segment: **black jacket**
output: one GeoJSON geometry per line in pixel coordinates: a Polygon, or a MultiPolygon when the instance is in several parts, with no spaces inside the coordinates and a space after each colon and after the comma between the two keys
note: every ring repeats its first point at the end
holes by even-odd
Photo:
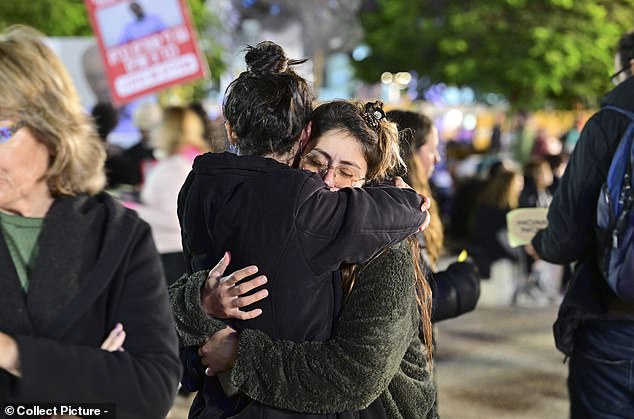
{"type": "Polygon", "coordinates": [[[153,243],[148,225],[105,193],[92,197],[83,196],[57,198],[45,218],[38,242],[39,253],[29,279],[28,293],[24,294],[5,241],[0,230],[0,330],[14,337],[19,347],[22,377],[18,379],[0,369],[0,403],[15,401],[35,403],[90,402],[115,403],[117,418],[164,418],[172,404],[181,370],[177,352],[177,339],[159,258],[153,243]],[[124,345],[125,351],[112,353],[101,350],[100,345],[117,322],[123,323],[127,336],[124,345]]]}
{"type": "Polygon", "coordinates": [[[424,234],[420,232],[416,234],[418,241],[421,267],[432,292],[432,324],[444,320],[457,317],[474,309],[480,296],[480,274],[474,261],[470,258],[462,262],[457,261],[450,264],[443,271],[434,271],[428,258],[424,234]]]}
{"type": "MultiPolygon", "coordinates": [[[[209,268],[216,264],[226,249],[233,255],[227,272],[252,264],[259,266],[259,274],[267,275],[270,297],[256,304],[264,311],[262,315],[252,320],[232,322],[237,329],[252,328],[261,330],[273,338],[295,341],[323,341],[330,337],[339,306],[336,298],[340,284],[332,275],[342,262],[357,263],[367,261],[382,248],[399,241],[415,232],[425,219],[420,207],[422,201],[414,191],[389,187],[347,188],[334,193],[329,192],[318,175],[294,169],[270,159],[252,156],[239,157],[229,153],[208,153],[197,158],[193,168],[179,195],[178,211],[183,237],[183,245],[190,273],[209,268]]],[[[205,380],[206,412],[199,414],[203,417],[215,417],[212,410],[219,414],[235,408],[235,402],[224,397],[216,377],[205,380]]]]}
{"type": "Polygon", "coordinates": [[[432,306],[432,322],[435,323],[444,320],[457,317],[475,309],[480,295],[480,275],[476,264],[471,260],[467,260],[463,262],[455,262],[451,264],[444,270],[433,273],[429,270],[426,276],[432,291],[432,297],[433,301],[432,306]]]}
{"type": "MultiPolygon", "coordinates": [[[[555,329],[558,347],[565,352],[571,351],[572,344],[569,327],[582,318],[634,318],[632,312],[634,308],[628,307],[618,300],[607,285],[599,269],[597,256],[596,213],[596,205],[601,185],[605,181],[612,158],[619,142],[629,122],[626,116],[612,110],[601,110],[591,117],[583,129],[549,208],[547,229],[538,232],[532,242],[539,255],[545,260],[553,263],[566,264],[578,261],[572,281],[559,313],[559,319],[555,329]],[[567,335],[558,338],[559,333],[567,335]]],[[[630,77],[605,96],[601,105],[613,105],[634,112],[634,77],[630,77]]]]}
{"type": "MultiPolygon", "coordinates": [[[[267,404],[303,412],[333,412],[363,408],[379,397],[390,419],[412,419],[437,418],[437,391],[426,350],[420,335],[420,314],[416,299],[414,267],[408,243],[401,243],[390,248],[366,264],[358,266],[358,276],[339,317],[332,338],[326,342],[293,344],[286,341],[275,341],[259,331],[247,330],[241,333],[239,341],[239,356],[231,373],[232,382],[243,392],[267,404]]],[[[364,411],[359,418],[367,418],[364,411]]]]}

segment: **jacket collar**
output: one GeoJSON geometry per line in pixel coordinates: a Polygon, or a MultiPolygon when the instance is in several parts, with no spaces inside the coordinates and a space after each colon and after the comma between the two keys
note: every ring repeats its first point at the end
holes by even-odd
{"type": "Polygon", "coordinates": [[[614,105],[629,110],[634,111],[634,76],[630,76],[602,98],[601,103],[602,106],[609,105],[614,105]]]}
{"type": "Polygon", "coordinates": [[[74,197],[61,197],[55,200],[46,217],[38,240],[39,252],[29,279],[29,287],[26,298],[27,307],[36,328],[44,327],[57,317],[61,311],[77,293],[85,278],[86,269],[96,260],[102,238],[99,228],[103,223],[105,215],[102,207],[94,207],[87,196],[74,197]]]}
{"type": "Polygon", "coordinates": [[[264,157],[254,156],[238,156],[234,154],[226,152],[220,153],[215,153],[209,152],[199,156],[194,160],[193,171],[196,174],[210,174],[218,172],[225,172],[228,170],[236,169],[240,171],[246,171],[258,173],[266,173],[283,169],[290,169],[290,167],[273,159],[264,157]]]}
{"type": "MultiPolygon", "coordinates": [[[[63,333],[66,326],[74,321],[83,311],[76,308],[88,306],[108,284],[118,262],[127,250],[127,243],[113,243],[114,238],[119,237],[123,221],[132,217],[125,217],[126,211],[105,194],[95,197],[79,196],[57,198],[47,213],[38,242],[39,252],[29,279],[29,288],[26,294],[22,291],[14,268],[0,278],[2,289],[0,296],[0,330],[16,329],[12,333],[33,333],[44,336],[63,333]],[[107,205],[99,205],[105,201],[107,205]]],[[[5,241],[0,239],[0,266],[13,266],[5,241]]],[[[131,237],[133,225],[126,225],[131,237]]]]}
{"type": "Polygon", "coordinates": [[[28,333],[32,333],[32,324],[26,306],[26,297],[22,288],[1,229],[0,230],[0,265],[1,269],[0,280],[0,330],[7,333],[12,334],[19,332],[28,333]]]}

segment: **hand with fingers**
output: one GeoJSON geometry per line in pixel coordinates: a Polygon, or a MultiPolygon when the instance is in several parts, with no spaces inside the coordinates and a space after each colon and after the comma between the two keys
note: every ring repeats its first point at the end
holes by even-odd
{"type": "Polygon", "coordinates": [[[206,339],[205,343],[198,348],[198,354],[201,360],[202,365],[206,366],[205,375],[212,376],[219,372],[228,370],[232,367],[237,357],[238,345],[238,333],[230,327],[226,328],[217,332],[206,339]]]}
{"type": "Polygon", "coordinates": [[[122,352],[124,351],[123,344],[126,338],[126,333],[121,323],[117,323],[102,344],[100,348],[105,351],[112,352],[118,351],[122,352]]]}
{"type": "Polygon", "coordinates": [[[430,215],[428,211],[431,205],[431,201],[429,197],[421,195],[420,195],[423,200],[423,202],[421,206],[421,211],[425,213],[425,219],[423,223],[419,228],[418,231],[422,231],[421,232],[425,230],[429,224],[431,219],[430,215]]]}
{"type": "Polygon", "coordinates": [[[256,274],[259,269],[255,266],[249,266],[236,271],[227,276],[222,276],[230,262],[230,252],[226,252],[218,264],[209,272],[207,280],[201,292],[201,305],[204,312],[219,319],[226,319],[230,318],[242,320],[247,320],[259,316],[262,312],[260,308],[242,312],[241,308],[250,305],[267,297],[269,292],[264,289],[250,295],[243,295],[265,284],[267,280],[264,274],[239,284],[238,283],[247,277],[256,274]]]}
{"type": "Polygon", "coordinates": [[[533,243],[529,243],[525,245],[524,244],[524,249],[527,254],[532,257],[536,261],[541,259],[540,255],[538,253],[532,244],[533,243]]]}
{"type": "MultiPolygon", "coordinates": [[[[423,223],[419,228],[418,231],[424,231],[429,224],[430,220],[430,216],[427,210],[431,207],[431,202],[429,198],[420,194],[419,195],[423,200],[421,207],[421,211],[425,213],[425,219],[423,223]]],[[[401,189],[414,189],[404,181],[402,177],[396,175],[393,179],[394,186],[401,189]]]]}
{"type": "Polygon", "coordinates": [[[414,189],[404,181],[402,177],[398,176],[394,176],[392,180],[393,180],[394,186],[401,189],[414,189]]]}

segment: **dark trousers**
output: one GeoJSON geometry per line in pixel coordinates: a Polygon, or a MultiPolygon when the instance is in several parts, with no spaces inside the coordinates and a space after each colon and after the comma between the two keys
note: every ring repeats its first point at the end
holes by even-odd
{"type": "Polygon", "coordinates": [[[611,419],[634,418],[634,321],[586,321],[575,334],[575,351],[570,359],[569,368],[568,386],[571,404],[570,409],[572,419],[611,419]]]}

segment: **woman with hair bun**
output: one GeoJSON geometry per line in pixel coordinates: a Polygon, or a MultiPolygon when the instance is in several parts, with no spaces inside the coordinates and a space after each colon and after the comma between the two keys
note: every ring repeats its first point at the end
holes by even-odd
{"type": "MultiPolygon", "coordinates": [[[[229,269],[253,263],[267,279],[270,297],[257,303],[257,311],[241,312],[239,319],[230,323],[235,330],[257,329],[274,338],[298,342],[327,340],[331,335],[342,296],[341,284],[336,272],[341,264],[366,262],[383,248],[403,240],[424,225],[426,204],[413,190],[380,185],[366,188],[345,188],[332,192],[317,173],[289,168],[308,132],[307,125],[312,109],[312,94],[306,81],[293,71],[293,67],[303,61],[287,59],[282,48],[270,41],[248,48],[245,58],[248,69],[229,85],[223,106],[228,137],[240,155],[208,153],[197,158],[179,196],[179,213],[185,253],[189,261],[188,273],[210,269],[216,261],[222,259],[229,269]]],[[[208,314],[182,313],[175,304],[175,316],[181,327],[182,358],[188,375],[182,383],[191,390],[199,390],[189,416],[203,418],[226,417],[236,414],[249,418],[274,412],[279,417],[290,417],[287,412],[266,406],[241,393],[227,397],[217,377],[206,377],[201,369],[198,348],[208,336],[222,328],[207,325],[208,314]]],[[[205,274],[189,277],[190,291],[183,293],[184,300],[199,305],[212,291],[213,281],[207,281],[205,274]]]]}
{"type": "MultiPolygon", "coordinates": [[[[213,335],[200,349],[208,374],[229,370],[227,380],[240,392],[261,403],[294,412],[291,417],[311,417],[316,414],[327,414],[345,417],[355,410],[358,418],[436,418],[437,391],[433,378],[432,355],[431,298],[430,289],[421,269],[417,239],[413,235],[405,241],[387,248],[367,263],[342,265],[341,272],[344,295],[344,302],[330,338],[323,342],[295,342],[279,339],[260,330],[244,329],[238,334],[226,329],[213,335]]],[[[386,119],[380,102],[363,103],[333,100],[316,108],[311,119],[312,131],[306,150],[299,163],[301,168],[320,174],[329,188],[334,191],[377,184],[402,168],[396,125],[386,119]]],[[[224,313],[231,318],[233,300],[203,301],[203,311],[224,318],[214,307],[223,306],[224,313]]],[[[222,328],[225,323],[209,318],[206,323],[222,328]]],[[[212,277],[222,275],[222,266],[212,270],[212,277]]],[[[178,322],[179,333],[184,325],[178,322]]],[[[189,310],[201,310],[190,305],[189,310]]]]}

